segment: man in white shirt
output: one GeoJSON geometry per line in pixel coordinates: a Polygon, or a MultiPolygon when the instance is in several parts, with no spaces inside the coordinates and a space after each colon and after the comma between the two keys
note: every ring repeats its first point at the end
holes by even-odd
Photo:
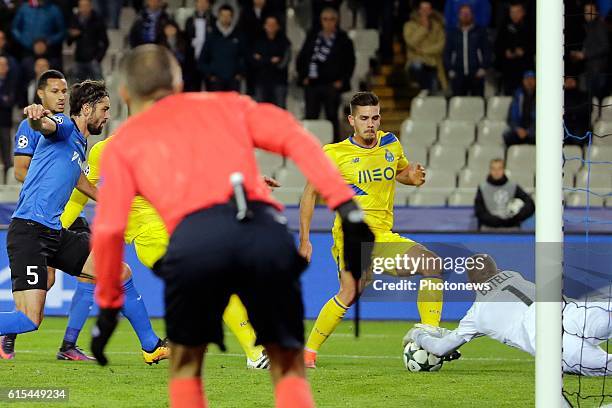
{"type": "MultiPolygon", "coordinates": [[[[525,280],[519,272],[499,270],[492,257],[482,254],[476,254],[473,258],[479,257],[484,260],[481,268],[476,267],[467,269],[469,280],[474,283],[483,282],[489,284],[490,290],[477,291],[476,300],[455,330],[438,329],[434,331],[427,327],[418,324],[408,332],[404,338],[404,345],[412,341],[434,355],[445,356],[453,352],[466,343],[478,337],[487,336],[502,343],[535,355],[535,284],[525,280]]],[[[600,376],[612,374],[612,355],[601,348],[600,344],[612,337],[612,305],[610,299],[599,299],[595,301],[566,299],[564,303],[563,316],[563,372],[591,376],[600,376]]]]}

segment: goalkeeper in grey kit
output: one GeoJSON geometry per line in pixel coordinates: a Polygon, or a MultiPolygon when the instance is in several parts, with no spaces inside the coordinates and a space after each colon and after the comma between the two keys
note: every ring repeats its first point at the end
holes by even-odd
{"type": "MultiPolygon", "coordinates": [[[[476,299],[456,329],[451,331],[443,328],[432,329],[418,324],[408,332],[404,338],[404,345],[413,342],[418,346],[437,356],[448,356],[464,344],[478,337],[487,336],[502,343],[535,355],[535,284],[524,279],[520,273],[506,270],[500,271],[491,256],[479,254],[472,257],[484,257],[484,268],[468,268],[468,277],[471,282],[484,282],[490,284],[491,289],[487,291],[477,291],[476,299]]],[[[588,376],[603,376],[612,374],[612,355],[601,348],[600,344],[612,337],[612,327],[611,320],[612,306],[610,300],[596,301],[589,301],[566,299],[563,310],[563,372],[588,376]]]]}

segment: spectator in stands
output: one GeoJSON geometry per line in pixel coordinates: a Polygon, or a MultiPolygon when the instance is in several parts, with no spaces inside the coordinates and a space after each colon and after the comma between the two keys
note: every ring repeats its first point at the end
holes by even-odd
{"type": "Polygon", "coordinates": [[[459,7],[459,26],[448,34],[445,52],[445,63],[451,83],[453,95],[458,96],[470,95],[475,96],[484,96],[484,79],[491,60],[491,54],[487,32],[485,28],[474,24],[472,9],[469,5],[459,7]]]}
{"type": "MultiPolygon", "coordinates": [[[[254,45],[260,38],[264,36],[264,31],[263,26],[265,19],[270,13],[268,9],[266,0],[253,0],[249,2],[248,6],[243,8],[240,18],[239,28],[245,41],[245,49],[248,55],[252,55],[254,45]]],[[[247,94],[254,96],[255,92],[255,78],[254,73],[255,67],[251,65],[252,59],[246,59],[247,67],[245,74],[246,86],[247,94]]]]}
{"type": "Polygon", "coordinates": [[[61,57],[61,48],[66,29],[65,23],[59,8],[47,0],[39,0],[35,2],[30,1],[23,3],[18,10],[14,18],[12,26],[12,36],[22,48],[22,52],[26,55],[33,53],[33,48],[34,42],[38,39],[45,39],[49,46],[49,54],[56,58],[61,57]]]}
{"type": "Polygon", "coordinates": [[[327,8],[331,8],[337,11],[339,18],[340,7],[343,0],[311,0],[311,13],[312,19],[311,30],[321,30],[322,26],[320,18],[322,11],[327,8]]]}
{"type": "Polygon", "coordinates": [[[534,69],[535,41],[535,35],[526,19],[526,12],[523,4],[518,2],[510,4],[509,13],[509,21],[501,27],[497,34],[496,47],[496,56],[497,68],[502,74],[503,93],[510,96],[520,85],[522,73],[528,70],[534,69]]]}
{"type": "Polygon", "coordinates": [[[516,90],[509,108],[508,123],[510,129],[505,132],[503,137],[507,146],[518,144],[536,144],[536,138],[535,128],[536,120],[536,84],[535,73],[532,71],[528,71],[523,74],[522,86],[516,90]]]}
{"type": "Polygon", "coordinates": [[[35,61],[40,58],[44,58],[48,60],[52,69],[56,69],[61,70],[59,59],[50,55],[47,44],[46,39],[38,39],[34,41],[33,48],[33,54],[23,58],[21,62],[21,68],[23,80],[27,83],[35,77],[35,68],[34,70],[35,61]]]}
{"type": "Polygon", "coordinates": [[[568,144],[583,145],[588,142],[588,138],[584,137],[591,126],[591,113],[592,103],[587,93],[578,88],[578,82],[576,76],[566,76],[564,83],[564,114],[563,119],[564,125],[569,133],[574,137],[564,137],[564,143],[568,144]]]}
{"type": "Polygon", "coordinates": [[[325,8],[321,14],[321,30],[311,30],[307,36],[297,58],[296,65],[299,83],[304,86],[305,98],[305,119],[318,119],[322,105],[323,106],[326,118],[333,124],[335,141],[339,141],[339,132],[338,113],[341,93],[350,90],[350,82],[355,66],[355,53],[352,41],[344,31],[338,28],[338,12],[332,8],[325,8]]]}
{"type": "Polygon", "coordinates": [[[197,68],[197,62],[201,55],[205,43],[212,32],[215,24],[215,19],[212,13],[209,0],[195,0],[195,10],[193,15],[186,20],[185,31],[186,42],[189,47],[190,58],[194,61],[196,67],[190,80],[185,82],[184,86],[186,91],[200,91],[202,88],[202,82],[203,78],[200,72],[197,68]]]}
{"type": "Polygon", "coordinates": [[[139,45],[150,43],[158,43],[161,35],[161,28],[170,18],[166,11],[162,0],[146,0],[146,6],[142,11],[140,17],[135,21],[130,30],[129,37],[129,43],[131,47],[135,47],[139,45]]]}
{"type": "Polygon", "coordinates": [[[69,45],[76,41],[75,60],[72,75],[74,81],[81,81],[87,79],[102,79],[101,63],[104,58],[109,45],[109,40],[107,35],[106,26],[103,18],[97,13],[93,9],[91,0],[79,0],[77,12],[72,17],[69,26],[67,43],[69,45]]]}
{"type": "Polygon", "coordinates": [[[194,71],[197,71],[196,63],[191,53],[190,53],[184,33],[180,29],[175,21],[169,19],[162,27],[162,31],[160,40],[160,44],[168,48],[173,54],[181,66],[184,83],[192,83],[193,79],[194,71]]]}
{"type": "Polygon", "coordinates": [[[584,68],[589,89],[592,95],[602,98],[607,95],[606,81],[607,73],[606,73],[608,57],[610,50],[608,35],[606,25],[598,14],[596,5],[592,3],[588,3],[584,5],[584,18],[586,22],[584,43],[581,50],[570,51],[570,57],[573,61],[584,63],[584,68]]]}
{"type": "Polygon", "coordinates": [[[483,28],[489,27],[491,20],[491,5],[489,0],[446,0],[444,11],[444,15],[447,31],[451,34],[460,22],[460,11],[462,7],[467,6],[475,13],[474,20],[476,25],[483,28]]]}
{"type": "Polygon", "coordinates": [[[121,11],[124,1],[122,0],[94,0],[95,9],[99,15],[103,17],[107,26],[111,29],[118,29],[121,11]]]}
{"type": "Polygon", "coordinates": [[[206,41],[198,65],[201,73],[204,77],[206,82],[207,91],[240,91],[241,83],[244,76],[245,68],[245,51],[244,42],[236,28],[236,23],[234,19],[234,11],[232,7],[228,5],[223,5],[219,11],[215,29],[206,41]]]}
{"type": "Polygon", "coordinates": [[[11,28],[11,24],[13,20],[19,5],[20,5],[20,0],[0,0],[0,30],[6,33],[10,32],[11,28]]]}
{"type": "Polygon", "coordinates": [[[7,36],[5,31],[0,30],[0,56],[5,56],[9,62],[10,69],[11,73],[11,79],[19,81],[21,76],[19,72],[19,64],[17,60],[11,53],[8,47],[7,36]],[[17,77],[14,76],[17,75],[17,77]]]}
{"type": "Polygon", "coordinates": [[[13,73],[11,72],[8,58],[4,56],[0,56],[0,156],[4,165],[4,172],[12,165],[12,137],[11,130],[13,123],[12,117],[13,109],[16,104],[16,81],[12,80],[13,73]]]}
{"type": "Polygon", "coordinates": [[[433,9],[430,0],[419,1],[419,8],[412,13],[410,19],[404,26],[404,35],[407,51],[407,64],[410,76],[419,84],[420,89],[426,89],[432,92],[436,89],[436,77],[442,89],[446,89],[446,79],[443,62],[443,54],[445,43],[444,21],[442,15],[433,9]]]}
{"type": "Polygon", "coordinates": [[[37,84],[38,79],[42,73],[52,68],[51,67],[48,59],[43,57],[37,58],[34,63],[34,77],[24,84],[21,89],[18,90],[19,107],[22,108],[31,104],[39,102],[38,98],[36,94],[37,84]]]}
{"type": "Polygon", "coordinates": [[[272,103],[282,108],[286,108],[288,73],[288,66],[291,54],[291,44],[282,30],[277,16],[271,15],[265,19],[264,27],[265,35],[261,37],[254,45],[251,56],[251,64],[254,69],[255,91],[255,99],[259,102],[267,102],[272,103]]]}
{"type": "Polygon", "coordinates": [[[517,184],[509,180],[505,174],[504,163],[504,159],[498,158],[490,161],[490,172],[486,180],[478,188],[475,200],[475,214],[478,220],[479,228],[484,229],[510,228],[518,229],[523,221],[532,216],[535,211],[535,206],[531,197],[517,184]]]}

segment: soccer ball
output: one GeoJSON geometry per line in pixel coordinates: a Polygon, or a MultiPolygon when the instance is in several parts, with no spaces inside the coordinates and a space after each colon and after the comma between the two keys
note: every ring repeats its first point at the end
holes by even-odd
{"type": "Polygon", "coordinates": [[[414,372],[429,372],[438,371],[442,367],[443,361],[441,358],[430,353],[418,346],[414,342],[410,342],[404,347],[403,356],[404,363],[407,370],[414,372]]]}

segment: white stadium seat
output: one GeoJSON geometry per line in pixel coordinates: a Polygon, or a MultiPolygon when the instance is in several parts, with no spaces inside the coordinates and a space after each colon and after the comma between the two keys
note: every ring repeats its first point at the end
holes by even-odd
{"type": "Polygon", "coordinates": [[[430,147],[429,156],[428,168],[435,169],[440,169],[455,172],[462,168],[465,164],[465,150],[461,147],[441,145],[440,143],[430,147]]]}
{"type": "MultiPolygon", "coordinates": [[[[590,161],[594,162],[603,161],[608,161],[612,162],[612,145],[610,146],[595,145],[590,147],[590,161]]],[[[588,147],[587,149],[586,154],[588,154],[588,147]]]]}
{"type": "Polygon", "coordinates": [[[288,166],[284,167],[277,171],[276,175],[277,179],[283,187],[299,188],[303,189],[306,185],[306,181],[305,177],[301,172],[294,164],[290,163],[288,166]]]}
{"type": "Polygon", "coordinates": [[[612,173],[608,169],[600,171],[600,166],[592,166],[590,174],[589,175],[588,169],[583,167],[576,175],[576,188],[581,188],[585,189],[588,188],[594,190],[612,190],[612,173]]]}
{"type": "Polygon", "coordinates": [[[478,125],[478,143],[482,144],[493,145],[504,145],[503,135],[508,127],[507,123],[504,121],[497,121],[483,120],[478,125]]]}
{"type": "Polygon", "coordinates": [[[302,123],[305,128],[316,136],[323,145],[331,143],[333,140],[333,127],[330,121],[321,119],[317,119],[315,120],[303,120],[302,123]]]}
{"type": "Polygon", "coordinates": [[[426,176],[426,181],[424,185],[418,188],[422,191],[425,190],[441,189],[439,188],[455,190],[456,182],[456,172],[444,169],[428,169],[426,176]]]}
{"type": "Polygon", "coordinates": [[[180,7],[174,11],[174,18],[176,22],[180,29],[184,31],[185,29],[187,19],[193,15],[194,13],[194,8],[190,7],[180,7]]]}
{"type": "Polygon", "coordinates": [[[418,190],[410,196],[408,201],[410,206],[445,206],[446,202],[447,194],[440,192],[426,192],[418,190]]]}
{"type": "Polygon", "coordinates": [[[13,203],[17,202],[19,198],[19,194],[21,186],[19,185],[2,185],[0,188],[0,202],[5,203],[13,203]]]}
{"type": "Polygon", "coordinates": [[[446,117],[446,98],[439,96],[423,97],[418,97],[413,99],[411,103],[411,119],[421,121],[438,122],[446,117]]]}
{"type": "Polygon", "coordinates": [[[482,97],[469,97],[455,96],[450,99],[449,108],[449,114],[448,116],[450,120],[463,121],[469,121],[475,123],[484,117],[484,101],[482,97]]]}
{"type": "Polygon", "coordinates": [[[487,174],[489,167],[491,159],[499,158],[504,159],[504,148],[501,146],[483,145],[478,143],[471,146],[468,151],[468,158],[467,167],[487,174]]]}
{"type": "Polygon", "coordinates": [[[365,53],[369,57],[373,57],[376,51],[379,47],[379,34],[377,30],[373,29],[351,29],[348,33],[353,42],[356,52],[360,52],[365,53]]]}
{"type": "Polygon", "coordinates": [[[507,170],[506,174],[509,179],[517,184],[525,190],[532,190],[535,186],[534,175],[534,171],[516,169],[518,170],[507,170]]]}
{"type": "Polygon", "coordinates": [[[497,121],[506,122],[508,117],[509,107],[512,101],[512,97],[506,96],[493,96],[488,99],[487,104],[487,111],[486,118],[492,121],[497,121]]]}
{"type": "Polygon", "coordinates": [[[527,171],[534,172],[535,170],[535,145],[513,145],[508,148],[507,152],[506,167],[511,170],[527,171]]]}
{"type": "Polygon", "coordinates": [[[486,178],[488,173],[484,172],[476,171],[470,168],[463,168],[458,174],[458,188],[474,188],[479,186],[486,178]]]}
{"type": "MultiPolygon", "coordinates": [[[[608,122],[600,120],[596,123],[595,123],[593,131],[594,135],[592,138],[592,143],[595,145],[603,145],[612,146],[612,122],[608,122]]],[[[612,109],[612,106],[609,108],[612,109]]]]}
{"type": "Polygon", "coordinates": [[[9,167],[6,172],[6,178],[5,183],[8,185],[21,185],[21,183],[15,179],[14,167],[9,167]]]}
{"type": "Polygon", "coordinates": [[[258,149],[255,152],[255,154],[258,166],[261,173],[266,176],[275,177],[277,170],[278,172],[283,165],[284,159],[282,156],[258,149]]]}
{"type": "Polygon", "coordinates": [[[582,149],[580,146],[568,145],[563,147],[563,156],[565,160],[563,167],[563,171],[575,174],[583,165],[583,156],[582,149]]]}
{"type": "Polygon", "coordinates": [[[475,131],[474,124],[470,122],[445,120],[440,124],[439,133],[439,138],[438,143],[445,145],[466,147],[473,143],[475,138],[475,131]]]}
{"type": "Polygon", "coordinates": [[[417,145],[422,146],[430,146],[437,140],[437,123],[410,119],[406,119],[401,126],[401,142],[405,149],[411,146],[417,145]]]}
{"type": "MultiPolygon", "coordinates": [[[[566,206],[571,207],[583,207],[587,206],[587,192],[580,191],[568,194],[566,201],[566,206]]],[[[590,193],[588,207],[604,207],[604,198],[590,193]]]]}
{"type": "Polygon", "coordinates": [[[602,121],[612,122],[612,96],[608,96],[604,98],[603,98],[601,102],[601,106],[600,119],[602,121]]]}
{"type": "Polygon", "coordinates": [[[448,198],[448,206],[452,207],[465,206],[473,206],[475,201],[476,191],[475,189],[468,191],[454,191],[448,198]]]}
{"type": "Polygon", "coordinates": [[[407,159],[410,163],[419,163],[427,167],[427,148],[424,146],[413,145],[415,146],[410,146],[404,147],[404,154],[407,159]]]}

